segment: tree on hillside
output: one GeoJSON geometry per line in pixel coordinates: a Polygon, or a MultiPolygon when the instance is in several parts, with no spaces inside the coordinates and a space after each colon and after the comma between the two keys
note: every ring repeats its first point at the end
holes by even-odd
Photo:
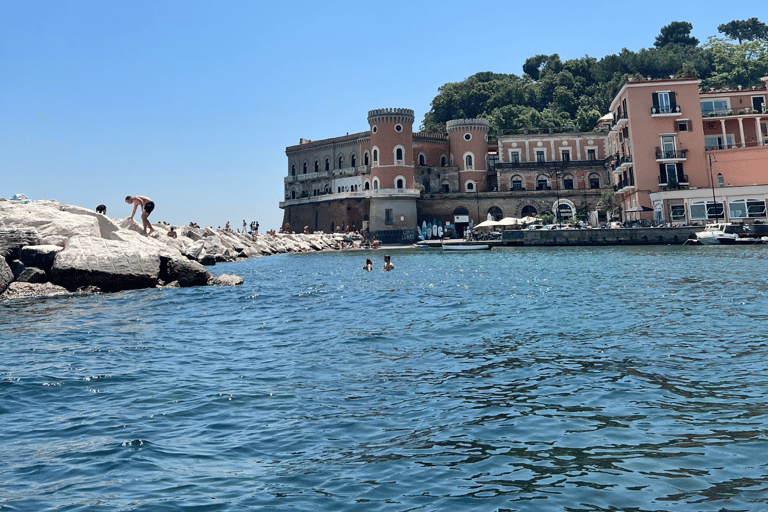
{"type": "Polygon", "coordinates": [[[688,46],[696,46],[700,43],[698,39],[690,35],[693,25],[688,22],[681,22],[675,21],[663,27],[662,26],[659,36],[655,37],[654,47],[661,48],[669,44],[678,44],[688,46]]]}
{"type": "Polygon", "coordinates": [[[717,30],[730,39],[735,39],[740,44],[745,41],[768,40],[768,25],[759,21],[756,17],[745,20],[734,20],[728,23],[719,25],[717,30]]]}
{"type": "Polygon", "coordinates": [[[753,86],[764,87],[760,79],[768,73],[768,41],[750,41],[739,44],[734,44],[724,39],[714,37],[710,37],[705,47],[711,53],[713,64],[713,71],[709,77],[702,81],[702,88],[734,88],[738,87],[747,88],[753,86]]]}

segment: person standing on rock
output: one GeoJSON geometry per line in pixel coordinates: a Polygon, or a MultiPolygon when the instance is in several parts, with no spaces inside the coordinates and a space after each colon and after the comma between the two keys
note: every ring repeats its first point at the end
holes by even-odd
{"type": "Polygon", "coordinates": [[[129,196],[124,199],[127,204],[133,204],[133,210],[129,219],[133,219],[134,216],[138,207],[141,207],[142,211],[141,217],[143,228],[145,234],[150,235],[154,233],[154,229],[148,219],[149,214],[152,212],[155,206],[153,202],[150,198],[143,196],[129,196]],[[151,231],[147,232],[147,228],[151,231]]]}

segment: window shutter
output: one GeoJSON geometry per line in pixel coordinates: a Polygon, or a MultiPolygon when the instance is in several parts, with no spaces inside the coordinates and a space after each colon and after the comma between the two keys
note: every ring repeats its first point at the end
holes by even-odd
{"type": "Polygon", "coordinates": [[[658,93],[652,93],[652,99],[653,107],[657,109],[657,112],[659,107],[658,93]]]}
{"type": "Polygon", "coordinates": [[[675,93],[673,92],[669,92],[670,105],[672,112],[675,112],[676,110],[676,104],[675,93]]]}
{"type": "Polygon", "coordinates": [[[664,163],[660,164],[659,165],[659,175],[661,180],[660,183],[666,183],[667,181],[666,171],[666,167],[664,163]]]}
{"type": "Polygon", "coordinates": [[[678,183],[680,183],[684,182],[683,175],[684,177],[683,168],[683,163],[681,162],[677,162],[676,164],[677,178],[678,183]]]}

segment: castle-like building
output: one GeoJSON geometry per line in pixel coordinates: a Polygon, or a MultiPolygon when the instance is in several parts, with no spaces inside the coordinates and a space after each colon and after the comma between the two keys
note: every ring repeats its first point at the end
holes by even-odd
{"type": "Polygon", "coordinates": [[[301,140],[299,145],[287,147],[288,174],[285,178],[284,222],[298,232],[306,227],[311,231],[366,230],[386,242],[414,241],[420,223],[437,221],[454,226],[459,237],[467,227],[490,218],[523,217],[549,211],[561,218],[575,217],[578,211],[596,214],[602,193],[613,190],[621,209],[621,220],[648,225],[704,223],[708,221],[767,222],[768,178],[768,118],[766,89],[701,92],[699,79],[670,79],[664,80],[635,80],[625,83],[615,97],[601,129],[592,132],[497,134],[489,140],[489,123],[482,119],[461,119],[449,121],[443,134],[413,133],[414,113],[408,109],[379,109],[368,112],[368,131],[319,141],[301,140]]]}
{"type": "Polygon", "coordinates": [[[425,221],[437,220],[454,227],[460,236],[467,227],[489,218],[520,217],[548,210],[564,218],[576,216],[577,209],[596,210],[602,190],[611,186],[606,162],[609,155],[607,132],[506,135],[498,134],[495,141],[488,141],[489,123],[482,119],[465,119],[448,121],[445,134],[413,133],[414,112],[409,109],[378,109],[368,112],[369,131],[318,141],[301,140],[299,145],[286,148],[289,169],[285,182],[284,221],[297,231],[307,227],[310,231],[363,230],[373,233],[385,242],[410,241],[416,239],[416,226],[425,221]]]}

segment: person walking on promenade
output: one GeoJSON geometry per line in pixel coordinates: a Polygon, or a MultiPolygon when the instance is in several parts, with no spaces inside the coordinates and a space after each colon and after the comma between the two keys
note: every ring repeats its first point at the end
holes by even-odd
{"type": "Polygon", "coordinates": [[[154,229],[148,219],[148,217],[154,209],[155,205],[153,201],[149,198],[144,196],[129,196],[124,199],[127,204],[133,204],[133,211],[129,219],[133,219],[134,216],[138,207],[141,207],[142,212],[141,216],[144,233],[150,235],[154,233],[154,229]],[[147,229],[149,229],[149,233],[147,233],[147,229]]]}

